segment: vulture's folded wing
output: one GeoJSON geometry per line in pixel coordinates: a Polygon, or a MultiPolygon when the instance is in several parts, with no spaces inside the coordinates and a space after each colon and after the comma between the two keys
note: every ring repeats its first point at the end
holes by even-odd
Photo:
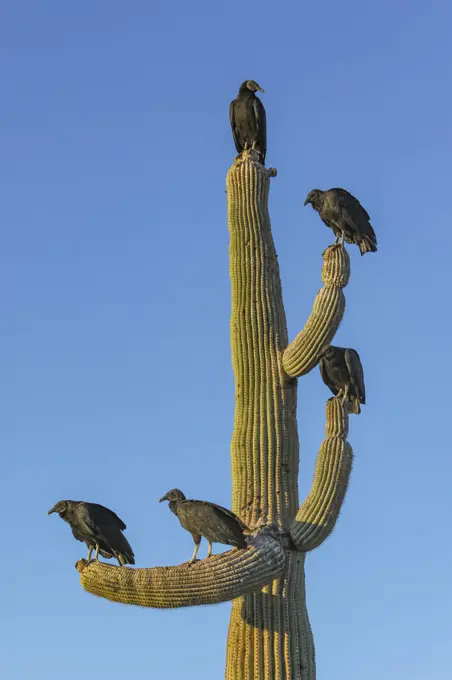
{"type": "Polygon", "coordinates": [[[359,399],[362,404],[365,404],[365,389],[363,369],[358,353],[352,349],[345,349],[345,359],[351,382],[358,394],[359,399]]]}

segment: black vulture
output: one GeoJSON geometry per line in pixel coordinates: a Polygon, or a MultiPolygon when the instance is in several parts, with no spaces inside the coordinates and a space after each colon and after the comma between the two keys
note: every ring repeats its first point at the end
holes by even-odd
{"type": "Polygon", "coordinates": [[[240,87],[238,95],[230,104],[229,111],[229,116],[234,142],[239,155],[245,149],[252,148],[259,152],[263,164],[265,164],[267,142],[266,137],[266,115],[264,107],[260,100],[255,94],[256,91],[265,92],[254,80],[246,80],[240,87]]]}
{"type": "Polygon", "coordinates": [[[332,229],[336,237],[335,245],[338,245],[340,237],[348,243],[358,245],[362,256],[368,252],[377,252],[377,241],[375,233],[370,223],[370,216],[357,199],[346,190],[339,188],[333,188],[326,191],[315,189],[308,194],[304,205],[311,203],[312,207],[318,212],[323,222],[332,229]]]}
{"type": "Polygon", "coordinates": [[[234,546],[238,548],[247,548],[244,532],[248,529],[235,514],[229,510],[210,502],[195,500],[187,500],[183,492],[178,489],[172,489],[161,498],[159,502],[169,500],[169,508],[179,519],[182,526],[191,533],[196,546],[188,564],[195,562],[201,541],[201,537],[205,537],[208,542],[208,557],[212,556],[212,543],[215,542],[234,546]]]}
{"type": "Polygon", "coordinates": [[[337,347],[330,345],[321,350],[319,354],[320,362],[320,370],[321,376],[324,382],[330,389],[335,396],[342,396],[343,403],[346,402],[350,412],[357,414],[361,413],[360,404],[365,404],[365,390],[363,369],[358,353],[353,349],[337,347]]]}
{"type": "Polygon", "coordinates": [[[81,501],[61,500],[47,514],[51,514],[57,512],[61,518],[71,526],[73,537],[86,544],[89,550],[87,559],[90,560],[93,550],[96,549],[95,557],[97,561],[99,553],[108,560],[115,556],[121,566],[125,564],[135,564],[134,554],[132,549],[122,532],[126,527],[123,521],[111,510],[99,504],[81,501]]]}

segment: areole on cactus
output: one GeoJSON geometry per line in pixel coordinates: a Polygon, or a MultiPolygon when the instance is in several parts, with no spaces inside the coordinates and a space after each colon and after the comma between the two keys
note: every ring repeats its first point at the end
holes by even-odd
{"type": "Polygon", "coordinates": [[[269,180],[277,173],[264,167],[253,150],[246,150],[236,159],[227,176],[228,219],[230,235],[230,273],[232,290],[231,341],[236,394],[234,425],[231,448],[233,494],[232,509],[253,532],[247,549],[237,549],[188,565],[136,569],[80,560],[77,564],[82,585],[87,591],[113,601],[155,608],[175,608],[233,600],[227,647],[226,680],[314,680],[316,675],[314,645],[306,605],[304,566],[306,552],[319,546],[334,528],[346,491],[352,464],[352,450],[346,439],[348,431],[348,414],[340,399],[330,398],[326,405],[326,436],[319,449],[312,489],[300,507],[298,495],[299,444],[296,419],[297,379],[317,365],[319,349],[331,342],[341,321],[345,308],[343,289],[348,283],[350,271],[348,253],[341,247],[327,249],[323,255],[322,286],[315,299],[312,312],[304,328],[289,345],[280,278],[268,211],[269,180]]]}

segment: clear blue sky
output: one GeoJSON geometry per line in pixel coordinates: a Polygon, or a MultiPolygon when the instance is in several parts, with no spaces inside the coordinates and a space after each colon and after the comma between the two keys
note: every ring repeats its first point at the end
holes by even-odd
{"type": "MultiPolygon", "coordinates": [[[[356,456],[350,488],[334,535],[307,559],[308,604],[316,642],[319,680],[450,680],[451,605],[451,414],[448,402],[451,379],[451,77],[451,10],[446,2],[286,2],[156,2],[4,0],[0,8],[2,102],[0,111],[2,375],[1,408],[2,494],[2,676],[6,680],[145,679],[162,677],[207,680],[222,677],[230,605],[164,612],[114,605],[84,593],[73,565],[86,552],[59,518],[45,513],[60,498],[90,499],[113,507],[128,524],[127,533],[141,567],[183,562],[192,552],[191,538],[157,499],[173,485],[190,495],[231,506],[229,455],[234,401],[229,332],[230,296],[225,176],[235,154],[228,119],[228,106],[244,78],[260,82],[268,119],[268,163],[280,171],[272,183],[270,210],[281,269],[290,337],[303,326],[320,285],[321,253],[333,238],[304,200],[310,188],[343,186],[359,197],[371,215],[379,243],[379,253],[362,258],[354,247],[346,315],[335,342],[357,348],[365,367],[368,401],[360,417],[352,418],[349,438],[356,456]]],[[[301,498],[308,492],[324,427],[324,402],[330,395],[316,370],[300,382],[301,498]]]]}

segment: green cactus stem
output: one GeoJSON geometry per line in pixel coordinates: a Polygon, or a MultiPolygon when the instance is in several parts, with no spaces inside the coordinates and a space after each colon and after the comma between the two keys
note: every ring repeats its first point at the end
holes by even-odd
{"type": "Polygon", "coordinates": [[[306,552],[320,545],[334,528],[347,488],[352,462],[352,450],[346,439],[348,428],[348,414],[337,397],[326,403],[326,437],[320,447],[312,489],[300,508],[298,494],[299,447],[296,418],[297,378],[309,372],[317,363],[318,351],[332,340],[345,310],[344,288],[348,283],[350,272],[349,257],[343,248],[329,247],[323,255],[322,280],[324,285],[319,292],[305,327],[289,345],[278,264],[271,232],[268,204],[270,180],[276,173],[260,164],[251,149],[237,158],[227,175],[227,190],[230,239],[230,272],[232,288],[231,342],[236,398],[231,454],[233,494],[233,509],[251,529],[253,537],[247,550],[235,550],[195,563],[191,568],[186,565],[138,569],[80,561],[77,565],[82,585],[87,591],[114,601],[150,607],[179,607],[233,600],[228,638],[226,680],[315,680],[315,651],[306,605],[304,566],[306,552]]]}

